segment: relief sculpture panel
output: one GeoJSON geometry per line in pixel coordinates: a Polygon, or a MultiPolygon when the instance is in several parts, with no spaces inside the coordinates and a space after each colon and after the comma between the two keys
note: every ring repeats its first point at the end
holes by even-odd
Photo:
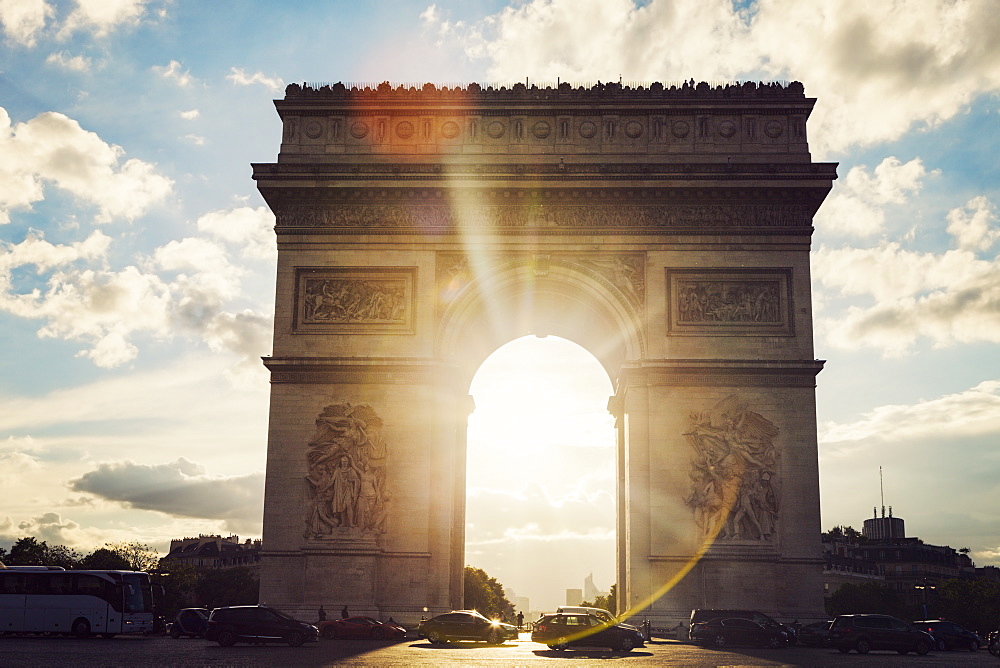
{"type": "Polygon", "coordinates": [[[750,410],[747,404],[732,394],[709,410],[690,413],[688,431],[683,434],[695,452],[690,468],[691,490],[684,502],[693,510],[696,524],[706,538],[724,542],[741,541],[770,541],[774,536],[779,515],[778,454],[774,441],[780,429],[760,414],[750,410]]]}
{"type": "Polygon", "coordinates": [[[309,499],[305,522],[304,536],[309,539],[358,538],[386,533],[386,471],[387,449],[381,435],[382,420],[371,406],[364,404],[353,405],[345,400],[325,407],[316,420],[316,432],[308,444],[306,456],[308,474],[305,478],[309,499]]]}
{"type": "Polygon", "coordinates": [[[350,331],[362,333],[394,331],[406,333],[412,330],[414,268],[374,267],[370,268],[300,268],[297,272],[297,292],[295,330],[300,333],[315,331],[350,331]]]}
{"type": "Polygon", "coordinates": [[[793,331],[790,285],[790,269],[667,269],[668,304],[667,315],[668,334],[717,335],[737,334],[792,335],[793,331]]]}

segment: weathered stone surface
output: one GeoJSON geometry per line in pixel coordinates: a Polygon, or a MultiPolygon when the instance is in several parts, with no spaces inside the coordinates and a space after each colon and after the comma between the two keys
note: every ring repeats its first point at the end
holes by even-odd
{"type": "Polygon", "coordinates": [[[465,509],[465,438],[471,378],[486,357],[510,339],[530,333],[568,337],[597,355],[617,388],[609,403],[618,428],[617,575],[621,601],[663,625],[687,619],[693,607],[753,607],[781,617],[806,618],[822,612],[819,506],[814,386],[823,363],[813,359],[809,256],[812,217],[836,178],[836,165],[810,162],[804,124],[813,104],[799,84],[688,85],[486,89],[474,84],[460,89],[291,85],[276,105],[284,126],[278,162],[254,165],[254,179],[277,219],[278,263],[273,356],[265,359],[272,382],[263,543],[262,600],[300,614],[347,604],[352,613],[391,616],[404,622],[462,605],[465,509]]]}

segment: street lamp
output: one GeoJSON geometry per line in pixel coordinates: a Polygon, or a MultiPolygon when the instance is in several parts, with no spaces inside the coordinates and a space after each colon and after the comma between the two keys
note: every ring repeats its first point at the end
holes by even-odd
{"type": "Polygon", "coordinates": [[[924,619],[929,619],[929,616],[927,604],[927,590],[930,589],[932,590],[936,588],[934,584],[931,584],[927,577],[921,579],[920,583],[914,585],[914,588],[922,591],[923,599],[922,606],[924,619]]]}

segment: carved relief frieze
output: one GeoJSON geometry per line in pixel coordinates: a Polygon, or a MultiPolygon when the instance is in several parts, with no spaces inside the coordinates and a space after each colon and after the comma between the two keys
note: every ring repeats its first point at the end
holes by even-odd
{"type": "Polygon", "coordinates": [[[667,268],[666,274],[668,308],[667,309],[667,334],[718,335],[790,335],[794,333],[792,320],[790,268],[768,269],[681,269],[667,268]]]}
{"type": "Polygon", "coordinates": [[[316,432],[307,445],[306,459],[308,474],[304,479],[308,492],[304,537],[308,539],[325,540],[371,538],[386,533],[386,506],[389,499],[386,487],[387,448],[381,434],[383,422],[374,409],[366,404],[353,405],[345,400],[325,407],[316,419],[316,432]]]}
{"type": "Polygon", "coordinates": [[[542,227],[573,229],[580,228],[648,228],[657,230],[674,228],[789,227],[807,227],[811,225],[811,211],[807,206],[792,204],[752,205],[609,205],[597,204],[586,206],[569,204],[547,205],[472,205],[468,206],[379,204],[350,204],[331,206],[289,206],[278,208],[276,216],[278,229],[295,227],[310,228],[363,228],[384,229],[417,228],[423,231],[451,231],[478,227],[495,228],[542,227]]]}
{"type": "Polygon", "coordinates": [[[412,333],[413,325],[415,268],[385,267],[353,267],[349,268],[297,268],[296,273],[296,302],[294,328],[295,333],[329,333],[333,332],[370,334],[393,333],[412,333]]]}
{"type": "Polygon", "coordinates": [[[766,543],[774,540],[779,519],[780,503],[779,452],[774,443],[780,429],[759,413],[751,411],[747,402],[732,394],[708,410],[692,412],[684,436],[694,450],[689,473],[691,488],[685,502],[693,510],[695,523],[706,539],[721,542],[747,542],[766,543]]]}

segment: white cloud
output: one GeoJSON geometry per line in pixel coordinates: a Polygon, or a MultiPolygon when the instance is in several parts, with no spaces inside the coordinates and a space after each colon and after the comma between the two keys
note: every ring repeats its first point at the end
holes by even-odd
{"type": "Polygon", "coordinates": [[[851,423],[841,424],[828,423],[820,426],[819,439],[823,445],[872,439],[884,442],[904,442],[922,439],[941,441],[986,434],[1000,435],[1000,380],[989,380],[965,391],[909,405],[887,405],[878,407],[866,413],[863,419],[851,423]]]}
{"type": "Polygon", "coordinates": [[[156,73],[166,80],[171,80],[181,87],[188,87],[196,80],[191,76],[189,71],[181,71],[182,66],[177,60],[171,60],[167,66],[151,66],[152,71],[156,73]]]}
{"type": "Polygon", "coordinates": [[[226,78],[236,85],[245,86],[259,84],[274,92],[279,92],[283,90],[284,86],[284,82],[277,78],[269,77],[258,71],[248,75],[242,68],[232,67],[230,73],[226,78]]]}
{"type": "Polygon", "coordinates": [[[969,200],[965,206],[951,210],[947,216],[948,224],[947,230],[955,239],[959,247],[964,250],[977,251],[985,251],[990,249],[1000,237],[1000,228],[996,227],[997,218],[996,207],[985,196],[979,196],[969,200]]]}
{"type": "Polygon", "coordinates": [[[203,146],[206,142],[206,138],[203,136],[192,134],[188,134],[183,137],[188,140],[192,143],[197,146],[203,146]]]}
{"type": "Polygon", "coordinates": [[[243,256],[275,262],[277,253],[275,237],[273,230],[275,223],[274,214],[266,207],[262,206],[257,208],[243,207],[227,210],[219,210],[203,214],[197,221],[198,229],[218,239],[241,247],[243,256]]]}
{"type": "Polygon", "coordinates": [[[55,10],[44,0],[0,0],[0,24],[8,40],[27,47],[35,46],[38,34],[44,29],[47,20],[53,16],[55,10]]]}
{"type": "Polygon", "coordinates": [[[927,172],[919,157],[903,164],[895,156],[886,157],[870,174],[864,165],[854,166],[836,186],[815,217],[815,225],[825,233],[869,237],[884,231],[885,221],[884,205],[905,203],[908,195],[919,193],[925,176],[939,174],[937,170],[927,172]]]}
{"type": "Polygon", "coordinates": [[[91,60],[83,56],[71,56],[65,51],[50,54],[47,58],[45,62],[49,64],[55,65],[63,69],[76,72],[88,72],[91,66],[91,60]]]}
{"type": "Polygon", "coordinates": [[[103,368],[118,366],[134,358],[139,352],[131,338],[145,332],[163,340],[182,335],[201,337],[212,350],[236,352],[252,361],[269,350],[270,316],[246,310],[234,314],[226,310],[226,302],[240,296],[240,278],[245,271],[231,263],[224,248],[209,239],[189,238],[170,242],[154,250],[144,269],[133,265],[117,270],[79,265],[105,259],[109,238],[95,231],[86,241],[69,246],[50,245],[37,233],[28,236],[21,244],[7,245],[0,257],[0,309],[18,317],[44,320],[38,336],[88,342],[89,347],[79,353],[103,368]],[[44,287],[18,293],[11,282],[11,271],[33,265],[39,274],[50,273],[44,287]]]}
{"type": "Polygon", "coordinates": [[[979,259],[969,250],[951,250],[938,254],[905,250],[897,243],[884,241],[874,248],[819,249],[812,254],[813,276],[819,298],[827,305],[815,328],[833,345],[843,348],[875,347],[890,355],[905,355],[922,336],[939,346],[985,341],[1000,342],[1000,259],[979,259]],[[843,313],[833,313],[829,307],[830,290],[847,297],[870,296],[875,302],[868,305],[851,304],[843,313]]]}
{"type": "Polygon", "coordinates": [[[179,112],[180,117],[185,120],[192,120],[197,119],[200,115],[200,111],[197,109],[190,109],[192,110],[183,111],[179,112]]]}
{"type": "Polygon", "coordinates": [[[44,183],[51,183],[99,209],[94,222],[105,223],[117,218],[132,220],[143,214],[154,204],[164,199],[172,191],[173,181],[155,172],[155,165],[136,159],[129,159],[121,163],[124,151],[121,147],[105,143],[94,133],[82,129],[76,121],[56,112],[45,112],[27,122],[13,125],[5,109],[0,108],[0,223],[9,222],[10,209],[30,208],[31,204],[44,198],[44,183]]]}
{"type": "Polygon", "coordinates": [[[244,522],[260,522],[263,502],[263,473],[235,476],[209,476],[203,467],[180,457],[169,464],[145,465],[132,462],[104,463],[68,483],[71,490],[86,493],[136,509],[151,510],[173,515],[209,519],[231,519],[244,522]]]}
{"type": "Polygon", "coordinates": [[[145,13],[148,0],[75,0],[77,6],[67,18],[59,34],[60,38],[65,38],[77,31],[85,30],[91,32],[97,37],[103,37],[123,26],[133,26],[139,23],[145,13]]]}
{"type": "Polygon", "coordinates": [[[639,6],[633,0],[532,0],[505,9],[470,26],[449,22],[443,12],[432,5],[420,18],[443,38],[462,45],[470,57],[487,59],[490,80],[510,83],[522,80],[587,82],[597,80],[674,81],[692,78],[709,81],[768,78],[804,81],[807,94],[820,100],[810,122],[812,149],[818,154],[897,139],[914,126],[932,126],[957,114],[977,96],[1000,88],[1000,14],[991,0],[907,0],[896,2],[861,2],[818,5],[797,0],[759,0],[744,11],[736,10],[730,0],[652,0],[639,6]]]}

